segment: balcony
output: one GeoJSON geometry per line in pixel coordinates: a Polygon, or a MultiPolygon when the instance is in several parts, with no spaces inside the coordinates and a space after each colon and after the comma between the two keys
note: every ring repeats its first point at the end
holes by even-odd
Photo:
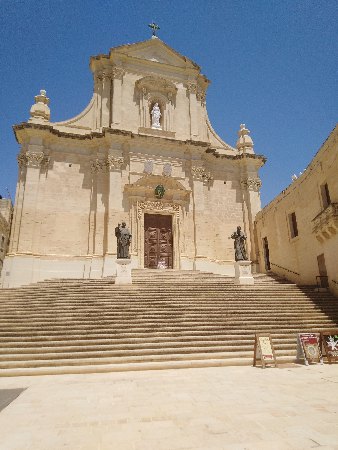
{"type": "Polygon", "coordinates": [[[312,221],[312,231],[316,236],[316,237],[321,243],[326,239],[328,239],[333,236],[338,232],[338,203],[331,203],[328,207],[317,215],[312,221]]]}

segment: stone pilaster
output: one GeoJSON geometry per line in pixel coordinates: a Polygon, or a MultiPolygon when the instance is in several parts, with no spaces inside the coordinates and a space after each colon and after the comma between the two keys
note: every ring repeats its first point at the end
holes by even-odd
{"type": "Polygon", "coordinates": [[[247,247],[249,258],[251,261],[255,262],[257,259],[256,249],[254,235],[254,220],[256,215],[261,208],[260,194],[259,193],[261,185],[261,180],[257,177],[249,176],[243,173],[241,181],[241,185],[243,197],[244,230],[247,236],[247,247]]]}
{"type": "Polygon", "coordinates": [[[94,77],[94,100],[95,122],[95,128],[98,129],[101,127],[101,117],[102,103],[101,99],[102,99],[103,78],[102,73],[96,73],[94,77]]]}
{"type": "Polygon", "coordinates": [[[122,116],[121,118],[122,104],[122,85],[123,77],[125,72],[122,68],[114,67],[111,72],[112,80],[112,88],[111,107],[112,115],[111,122],[111,126],[114,128],[119,127],[121,124],[122,116]]]}
{"type": "Polygon", "coordinates": [[[191,139],[193,140],[197,140],[198,138],[199,133],[198,126],[198,104],[196,95],[197,93],[197,84],[194,82],[188,82],[187,86],[187,90],[189,94],[189,103],[190,125],[190,129],[191,139]]]}
{"type": "Polygon", "coordinates": [[[107,191],[108,181],[108,177],[103,168],[96,173],[96,195],[97,193],[96,202],[95,225],[94,255],[104,255],[106,244],[106,229],[105,225],[106,211],[106,206],[108,195],[107,191]]]}
{"type": "Polygon", "coordinates": [[[43,146],[35,145],[29,145],[28,149],[25,153],[21,153],[18,158],[22,178],[24,179],[23,183],[18,194],[20,198],[16,212],[20,219],[15,217],[14,243],[15,247],[17,247],[12,250],[28,254],[36,252],[36,244],[39,231],[40,223],[36,216],[38,205],[38,199],[39,193],[41,168],[45,168],[49,163],[49,159],[41,149],[43,146]],[[17,231],[17,224],[21,222],[21,229],[17,231]],[[21,221],[22,216],[25,220],[21,221]]]}
{"type": "Polygon", "coordinates": [[[123,157],[115,154],[109,154],[107,160],[107,169],[109,172],[109,187],[108,210],[107,244],[107,253],[115,255],[117,251],[116,246],[115,228],[124,214],[123,201],[122,173],[121,172],[124,161],[123,157]]]}
{"type": "Polygon", "coordinates": [[[111,89],[112,75],[109,70],[102,71],[102,85],[101,108],[101,127],[110,127],[110,119],[111,113],[110,109],[111,97],[111,89]]]}
{"type": "Polygon", "coordinates": [[[206,241],[203,238],[204,229],[203,228],[203,224],[205,211],[204,198],[204,184],[212,179],[211,173],[206,172],[205,168],[199,163],[195,164],[191,166],[192,186],[193,208],[194,237],[195,255],[194,267],[196,268],[196,259],[201,257],[205,257],[205,250],[202,243],[206,241]]]}

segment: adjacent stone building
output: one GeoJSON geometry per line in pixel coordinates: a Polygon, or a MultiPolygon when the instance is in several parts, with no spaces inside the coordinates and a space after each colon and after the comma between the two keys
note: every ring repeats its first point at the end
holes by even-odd
{"type": "Polygon", "coordinates": [[[12,204],[10,199],[5,199],[0,196],[0,277],[2,271],[4,259],[7,252],[9,242],[11,221],[12,217],[12,204]]]}
{"type": "Polygon", "coordinates": [[[258,171],[265,161],[265,157],[255,154],[248,129],[241,124],[236,149],[223,141],[211,127],[206,108],[206,93],[209,83],[197,64],[178,53],[159,39],[155,37],[144,42],[112,48],[108,54],[90,58],[90,65],[94,80],[94,93],[88,107],[76,117],[62,122],[50,122],[49,98],[43,90],[36,97],[28,121],[13,127],[20,149],[18,157],[19,171],[10,246],[2,278],[2,287],[15,286],[50,278],[101,278],[115,273],[116,241],[114,230],[118,223],[126,221],[132,233],[131,255],[133,267],[188,269],[198,269],[233,275],[234,249],[230,236],[239,224],[247,235],[249,257],[255,262],[254,218],[260,209],[260,181],[258,171]]]}
{"type": "Polygon", "coordinates": [[[279,195],[268,205],[259,212],[256,217],[257,245],[259,252],[259,263],[260,271],[264,272],[270,270],[298,284],[314,284],[318,281],[322,286],[329,286],[330,290],[338,295],[338,149],[338,124],[317,153],[305,171],[299,178],[295,177],[291,185],[279,195]]]}

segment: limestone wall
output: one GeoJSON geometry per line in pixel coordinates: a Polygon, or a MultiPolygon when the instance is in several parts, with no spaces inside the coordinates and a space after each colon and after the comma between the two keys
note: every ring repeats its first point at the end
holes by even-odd
{"type": "Polygon", "coordinates": [[[9,242],[11,222],[12,216],[12,204],[10,199],[0,199],[0,275],[1,275],[3,264],[4,259],[7,252],[9,242]]]}
{"type": "Polygon", "coordinates": [[[317,259],[318,255],[324,255],[330,289],[338,294],[337,284],[338,280],[337,264],[338,244],[338,163],[337,158],[338,144],[337,140],[338,128],[336,127],[309,165],[304,173],[260,212],[256,216],[256,230],[259,249],[260,271],[266,271],[265,255],[263,243],[263,239],[267,237],[271,270],[299,284],[316,284],[316,276],[320,274],[317,259]],[[291,213],[295,213],[298,231],[298,235],[294,237],[294,233],[291,213]],[[330,204],[326,204],[325,183],[329,190],[330,204]]]}

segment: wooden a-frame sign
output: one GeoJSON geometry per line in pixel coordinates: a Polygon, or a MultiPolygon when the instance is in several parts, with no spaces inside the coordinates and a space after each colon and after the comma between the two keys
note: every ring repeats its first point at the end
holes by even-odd
{"type": "Polygon", "coordinates": [[[253,366],[255,367],[257,364],[257,359],[261,361],[262,368],[264,368],[268,365],[273,365],[277,367],[276,357],[270,334],[268,333],[256,333],[255,336],[254,353],[253,366]]]}
{"type": "Polygon", "coordinates": [[[338,361],[338,329],[334,329],[336,330],[326,330],[322,332],[321,333],[321,342],[324,349],[329,365],[333,362],[338,361]]]}

